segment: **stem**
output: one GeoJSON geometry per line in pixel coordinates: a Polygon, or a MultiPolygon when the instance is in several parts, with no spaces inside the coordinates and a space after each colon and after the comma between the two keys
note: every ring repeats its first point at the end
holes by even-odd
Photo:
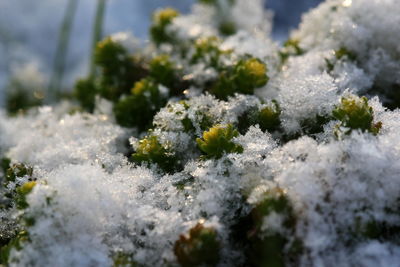
{"type": "Polygon", "coordinates": [[[97,6],[94,24],[93,30],[92,45],[91,57],[90,68],[90,77],[93,78],[95,77],[96,73],[94,58],[94,55],[97,43],[101,40],[102,36],[104,15],[105,12],[106,0],[98,0],[97,2],[97,6]]]}
{"type": "Polygon", "coordinates": [[[49,89],[49,101],[54,101],[59,95],[61,89],[65,68],[66,59],[71,31],[73,22],[77,7],[78,0],[69,0],[62,23],[60,29],[57,47],[56,52],[54,59],[53,72],[50,82],[49,89]]]}

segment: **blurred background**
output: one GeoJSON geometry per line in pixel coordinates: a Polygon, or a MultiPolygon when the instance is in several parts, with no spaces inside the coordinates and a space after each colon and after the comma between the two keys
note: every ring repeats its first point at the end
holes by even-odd
{"type": "MultiPolygon", "coordinates": [[[[54,60],[60,35],[60,29],[65,19],[68,8],[76,11],[73,17],[73,23],[70,30],[71,35],[65,60],[65,73],[61,82],[64,89],[71,86],[76,78],[86,76],[88,69],[88,63],[91,46],[93,23],[96,12],[96,7],[99,0],[76,0],[76,6],[68,6],[75,1],[65,0],[0,0],[0,107],[4,99],[4,89],[10,82],[10,78],[21,73],[25,74],[25,82],[47,87],[55,64],[54,60]]],[[[119,31],[131,31],[137,38],[146,39],[152,13],[155,9],[169,6],[177,9],[184,13],[188,13],[195,0],[106,0],[103,26],[104,36],[119,31]]],[[[297,26],[301,18],[301,14],[318,5],[322,0],[267,0],[266,7],[274,12],[274,23],[273,38],[279,41],[285,40],[290,30],[297,26]]]]}

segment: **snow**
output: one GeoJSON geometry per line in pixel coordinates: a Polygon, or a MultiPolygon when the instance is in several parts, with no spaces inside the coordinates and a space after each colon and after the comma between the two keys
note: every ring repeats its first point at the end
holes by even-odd
{"type": "MultiPolygon", "coordinates": [[[[229,66],[237,59],[249,54],[266,63],[270,80],[267,85],[257,89],[255,95],[236,94],[225,100],[218,99],[204,88],[218,76],[218,69],[199,64],[190,64],[189,59],[178,55],[170,55],[195,82],[182,97],[174,97],[155,115],[150,131],[143,132],[118,126],[113,116],[112,103],[97,97],[95,113],[73,112],[75,104],[68,101],[32,109],[28,113],[11,116],[0,110],[0,156],[33,167],[33,177],[24,176],[0,189],[1,201],[8,190],[13,189],[29,179],[36,180],[36,185],[27,196],[29,207],[23,210],[0,208],[0,221],[16,220],[0,228],[0,234],[5,233],[25,218],[34,218],[34,224],[20,223],[29,232],[29,240],[22,243],[21,249],[11,249],[10,266],[112,266],[116,255],[122,253],[141,266],[177,266],[179,261],[174,253],[174,243],[199,222],[216,230],[220,246],[220,266],[242,266],[247,264],[246,246],[236,240],[237,228],[270,191],[278,191],[287,200],[295,219],[291,229],[285,225],[288,215],[275,210],[263,215],[256,232],[262,239],[272,232],[285,236],[288,245],[300,240],[303,250],[284,262],[289,266],[396,266],[400,260],[399,234],[400,154],[400,109],[387,109],[386,102],[393,85],[399,84],[400,57],[399,36],[400,9],[395,0],[328,0],[305,15],[298,29],[292,32],[291,38],[298,40],[304,54],[291,56],[283,63],[278,53],[282,48],[269,36],[271,29],[270,13],[262,8],[262,1],[237,0],[230,11],[239,31],[229,37],[221,36],[216,28],[215,7],[195,4],[192,13],[176,18],[170,28],[185,43],[199,37],[218,35],[223,49],[232,49],[233,53],[222,60],[222,66],[229,66]],[[274,132],[263,131],[257,123],[245,118],[250,125],[230,141],[243,148],[243,153],[225,153],[218,159],[205,157],[195,143],[211,126],[231,124],[238,129],[244,117],[256,114],[274,100],[279,104],[281,123],[274,132]],[[381,123],[382,127],[376,135],[356,129],[337,139],[335,128],[339,122],[331,115],[343,96],[369,96],[368,105],[373,109],[373,124],[381,123]],[[129,157],[144,136],[153,136],[179,160],[183,168],[167,173],[153,163],[150,167],[129,161],[129,157]],[[343,47],[356,55],[353,61],[350,54],[338,58],[336,52],[343,47]],[[316,124],[318,132],[307,133],[307,123],[316,124]],[[333,64],[332,68],[327,67],[327,61],[333,64]]],[[[147,56],[167,51],[174,54],[176,47],[157,47],[143,43],[128,33],[119,33],[111,36],[131,51],[141,51],[147,56]]],[[[36,86],[45,80],[37,72],[38,66],[28,65],[19,74],[25,82],[36,86]]],[[[245,239],[255,231],[240,230],[245,239]]],[[[0,182],[5,183],[5,176],[0,169],[0,182]]],[[[285,245],[283,256],[291,249],[285,245]]]]}

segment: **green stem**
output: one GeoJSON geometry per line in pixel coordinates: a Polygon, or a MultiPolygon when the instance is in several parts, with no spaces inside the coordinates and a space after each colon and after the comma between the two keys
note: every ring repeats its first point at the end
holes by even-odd
{"type": "Polygon", "coordinates": [[[78,0],[69,0],[61,26],[59,34],[58,42],[56,52],[54,59],[53,72],[50,82],[49,89],[49,101],[54,101],[59,95],[61,89],[65,68],[66,59],[71,31],[74,18],[77,8],[78,0]]]}
{"type": "Polygon", "coordinates": [[[98,0],[93,30],[92,45],[91,57],[90,70],[90,77],[93,78],[95,77],[96,73],[94,58],[94,55],[97,43],[101,40],[102,37],[103,25],[104,16],[106,4],[106,0],[98,0]]]}

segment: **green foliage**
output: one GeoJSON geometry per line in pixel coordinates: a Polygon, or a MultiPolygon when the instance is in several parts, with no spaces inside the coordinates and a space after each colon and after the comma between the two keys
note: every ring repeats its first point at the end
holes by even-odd
{"type": "Polygon", "coordinates": [[[233,75],[228,71],[223,71],[219,73],[219,75],[217,81],[213,84],[209,90],[211,94],[222,100],[227,100],[228,96],[233,96],[238,88],[235,88],[234,79],[233,75]]]}
{"type": "Polygon", "coordinates": [[[238,131],[230,124],[226,125],[216,125],[203,133],[203,138],[197,138],[196,141],[200,150],[204,153],[206,158],[220,158],[226,153],[243,153],[243,148],[239,145],[233,142],[232,139],[238,136],[238,131]]]}
{"type": "Polygon", "coordinates": [[[156,164],[162,169],[167,172],[172,172],[176,168],[178,163],[176,158],[170,150],[169,148],[159,142],[157,136],[148,136],[141,140],[140,141],[135,153],[131,156],[133,161],[139,163],[156,164]]]}
{"type": "Polygon", "coordinates": [[[290,56],[298,56],[304,54],[305,51],[299,46],[300,41],[295,39],[289,39],[284,43],[283,47],[279,53],[281,60],[282,63],[285,63],[290,56]]]}
{"type": "Polygon", "coordinates": [[[337,60],[344,58],[346,58],[351,61],[355,61],[357,59],[355,54],[347,49],[348,48],[342,47],[341,48],[335,51],[335,56],[337,60]]]}
{"type": "Polygon", "coordinates": [[[113,267],[134,267],[138,266],[136,262],[133,260],[131,255],[125,253],[119,252],[120,253],[116,253],[112,258],[113,258],[113,267]]]}
{"type": "Polygon", "coordinates": [[[343,132],[345,134],[350,134],[354,130],[359,130],[363,132],[369,132],[375,135],[378,134],[381,127],[381,123],[379,122],[375,124],[373,122],[373,109],[369,106],[367,97],[358,97],[353,95],[351,96],[341,98],[341,102],[332,112],[333,117],[341,122],[337,127],[335,134],[338,136],[343,132]]]}
{"type": "Polygon", "coordinates": [[[123,98],[116,103],[114,107],[114,112],[117,122],[124,127],[138,127],[139,130],[144,130],[149,127],[155,114],[166,102],[166,96],[163,96],[159,89],[159,85],[150,78],[147,78],[135,83],[130,95],[123,98]]]}
{"type": "Polygon", "coordinates": [[[245,135],[247,132],[249,128],[249,127],[254,125],[259,124],[259,111],[258,107],[253,107],[245,111],[239,117],[238,115],[238,120],[237,127],[239,132],[243,135],[245,135]]]}
{"type": "Polygon", "coordinates": [[[5,157],[1,159],[0,162],[0,167],[4,174],[6,174],[7,171],[10,166],[11,162],[11,159],[5,157]]]}
{"type": "Polygon", "coordinates": [[[203,62],[217,69],[220,68],[220,57],[223,55],[230,54],[233,50],[224,50],[220,49],[221,40],[214,36],[203,38],[197,39],[194,43],[194,53],[191,59],[191,63],[194,64],[201,62],[203,62]]]}
{"type": "Polygon", "coordinates": [[[272,132],[279,129],[280,125],[280,117],[281,111],[277,101],[273,100],[270,104],[264,105],[261,109],[257,107],[253,107],[248,110],[246,110],[243,114],[238,117],[238,128],[240,133],[245,135],[249,128],[249,127],[258,124],[262,131],[267,131],[272,132]]]}
{"type": "Polygon", "coordinates": [[[220,244],[218,240],[217,233],[213,228],[209,227],[204,227],[202,223],[198,223],[197,225],[191,228],[188,235],[181,235],[179,239],[175,243],[174,248],[174,252],[180,265],[184,267],[197,266],[217,266],[220,256],[219,249],[220,251],[220,244]]]}
{"type": "Polygon", "coordinates": [[[169,55],[165,54],[161,54],[152,59],[149,65],[149,74],[154,80],[163,85],[169,88],[171,92],[171,95],[180,95],[184,89],[188,87],[188,86],[182,78],[181,80],[181,71],[171,59],[169,55]]]}
{"type": "Polygon", "coordinates": [[[293,210],[289,200],[280,188],[274,188],[264,193],[262,200],[254,207],[250,214],[251,218],[251,228],[248,234],[248,238],[250,246],[248,252],[249,260],[256,266],[264,266],[281,267],[285,266],[285,259],[290,259],[296,254],[300,253],[302,245],[296,240],[290,243],[288,236],[293,236],[294,234],[295,219],[293,214],[293,210]],[[265,217],[272,214],[275,213],[283,217],[281,228],[288,232],[287,234],[283,234],[279,231],[268,229],[262,229],[265,217]]]}
{"type": "Polygon", "coordinates": [[[22,113],[29,109],[33,107],[39,106],[43,104],[44,94],[43,90],[40,88],[30,88],[16,78],[11,80],[6,89],[5,100],[5,107],[9,115],[15,115],[18,113],[22,113]]]}
{"type": "Polygon", "coordinates": [[[147,75],[147,71],[143,65],[143,63],[140,58],[136,58],[130,55],[126,49],[120,44],[114,41],[110,38],[106,38],[106,39],[98,43],[94,55],[94,60],[96,65],[101,71],[99,92],[102,97],[113,101],[117,101],[121,95],[129,93],[134,83],[147,75]]]}
{"type": "Polygon", "coordinates": [[[160,83],[170,88],[174,81],[175,71],[175,65],[167,54],[162,54],[152,59],[150,63],[150,75],[156,80],[160,83]]]}
{"type": "Polygon", "coordinates": [[[237,29],[236,25],[226,13],[228,13],[226,9],[227,9],[225,4],[228,4],[232,6],[234,4],[235,0],[229,0],[225,1],[217,0],[199,0],[199,4],[200,3],[207,5],[210,5],[215,7],[217,12],[219,22],[218,29],[221,35],[223,35],[228,36],[233,34],[236,33],[237,29]]]}
{"type": "Polygon", "coordinates": [[[267,75],[267,68],[265,64],[260,60],[256,58],[251,58],[244,60],[240,60],[236,65],[234,70],[235,76],[234,80],[237,88],[240,93],[247,94],[253,94],[254,89],[266,85],[269,79],[267,75]]]}
{"type": "Polygon", "coordinates": [[[16,191],[17,193],[15,201],[18,209],[26,209],[29,205],[26,200],[26,196],[31,192],[36,185],[36,183],[35,181],[31,181],[23,184],[22,186],[18,187],[17,187],[16,191]]]}
{"type": "Polygon", "coordinates": [[[215,5],[216,4],[218,0],[199,0],[199,3],[211,5],[215,5]]]}
{"type": "MultiPolygon", "coordinates": [[[[264,193],[262,200],[256,205],[252,211],[252,216],[254,220],[255,224],[255,228],[259,230],[262,225],[264,216],[268,216],[273,212],[281,214],[292,214],[292,208],[289,200],[286,196],[283,190],[279,188],[274,188],[264,193]]],[[[291,222],[289,220],[286,226],[291,226],[291,222]]]]}
{"type": "Polygon", "coordinates": [[[317,134],[323,132],[324,128],[324,125],[328,123],[332,118],[329,116],[322,116],[317,114],[315,117],[312,117],[301,121],[301,125],[302,131],[303,134],[312,135],[317,134]]]}
{"type": "Polygon", "coordinates": [[[22,244],[27,241],[29,241],[29,234],[27,231],[23,230],[19,232],[17,236],[10,241],[7,245],[0,248],[0,264],[4,264],[6,267],[9,263],[9,258],[11,250],[14,249],[21,250],[22,248],[22,244]]]}
{"type": "MultiPolygon", "coordinates": [[[[392,224],[387,223],[389,222],[380,221],[373,219],[371,219],[365,222],[361,222],[361,218],[356,218],[355,221],[356,222],[355,229],[355,233],[353,233],[356,238],[369,239],[383,241],[390,241],[399,244],[400,229],[400,225],[392,224]]],[[[396,216],[396,212],[395,214],[390,214],[396,216]]]]}
{"type": "Polygon", "coordinates": [[[167,26],[171,24],[174,18],[178,17],[180,13],[176,10],[171,8],[165,8],[165,9],[158,11],[153,14],[153,23],[150,29],[150,35],[154,43],[158,45],[165,43],[172,42],[174,38],[167,31],[167,26]]]}
{"type": "Polygon", "coordinates": [[[30,176],[32,176],[33,170],[34,169],[23,164],[17,163],[19,164],[14,164],[9,167],[6,172],[6,180],[12,182],[14,182],[15,181],[17,177],[23,177],[27,175],[30,176]]]}
{"type": "Polygon", "coordinates": [[[277,129],[280,125],[280,117],[281,111],[279,106],[277,102],[276,101],[272,101],[271,105],[269,105],[265,107],[260,111],[258,115],[258,119],[260,127],[263,131],[273,131],[277,129]]]}
{"type": "Polygon", "coordinates": [[[344,59],[352,61],[354,61],[357,59],[355,54],[344,47],[341,47],[341,48],[335,51],[334,50],[335,60],[332,61],[332,60],[325,59],[327,67],[328,72],[329,72],[333,71],[335,63],[335,61],[341,60],[344,59]]]}
{"type": "Polygon", "coordinates": [[[223,35],[228,36],[235,34],[237,30],[235,23],[232,21],[231,21],[227,20],[229,21],[224,21],[220,23],[218,28],[219,32],[223,35]]]}
{"type": "Polygon", "coordinates": [[[210,92],[220,99],[226,100],[228,96],[232,96],[235,93],[249,94],[253,94],[255,89],[266,85],[269,79],[267,75],[267,68],[265,64],[260,60],[256,58],[249,58],[240,60],[236,63],[232,69],[228,69],[221,72],[218,79],[215,84],[211,87],[210,92]]]}
{"type": "Polygon", "coordinates": [[[75,85],[74,91],[74,95],[84,109],[89,112],[93,112],[95,105],[95,97],[97,92],[97,88],[93,79],[87,78],[89,79],[82,79],[77,81],[75,85]]]}
{"type": "MultiPolygon", "coordinates": [[[[211,5],[217,5],[220,0],[198,0],[199,2],[199,3],[211,5]]],[[[228,3],[232,4],[236,1],[234,0],[228,0],[228,3]]]]}

